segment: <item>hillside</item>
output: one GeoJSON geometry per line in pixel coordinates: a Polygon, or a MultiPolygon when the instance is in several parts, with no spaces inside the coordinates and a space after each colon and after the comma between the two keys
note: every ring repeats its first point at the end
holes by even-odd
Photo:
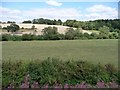
{"type": "MultiPolygon", "coordinates": [[[[54,26],[58,28],[58,31],[59,33],[64,34],[66,32],[67,28],[71,28],[67,26],[62,26],[62,25],[45,25],[45,24],[18,24],[20,26],[21,29],[23,27],[24,29],[23,30],[20,30],[20,32],[18,33],[18,35],[21,35],[21,34],[30,34],[30,33],[33,34],[34,32],[33,30],[27,30],[26,28],[31,28],[34,25],[36,29],[37,28],[37,30],[36,31],[38,31],[36,32],[36,35],[41,35],[41,31],[42,31],[42,29],[44,29],[45,27],[48,27],[51,26],[52,28],[54,26]]],[[[82,33],[88,33],[88,34],[91,34],[92,32],[97,32],[97,31],[93,31],[91,30],[90,32],[89,30],[83,30],[81,29],[81,31],[82,33]]],[[[1,24],[2,28],[5,27],[9,26],[10,24],[1,24]]],[[[3,34],[8,32],[5,32],[5,30],[2,32],[3,34]]],[[[1,33],[1,32],[0,33],[1,33]]]]}

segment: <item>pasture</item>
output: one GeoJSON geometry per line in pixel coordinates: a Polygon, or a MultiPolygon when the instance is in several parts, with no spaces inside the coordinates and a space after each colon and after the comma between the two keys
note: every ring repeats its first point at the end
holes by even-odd
{"type": "Polygon", "coordinates": [[[110,63],[116,65],[114,66],[118,66],[118,40],[68,40],[62,40],[58,41],[24,41],[14,41],[2,42],[2,56],[3,60],[10,60],[8,59],[15,60],[43,60],[49,57],[56,58],[58,58],[62,60],[72,60],[70,59],[77,60],[82,60],[91,62],[95,63],[99,63],[105,64],[110,63]]]}

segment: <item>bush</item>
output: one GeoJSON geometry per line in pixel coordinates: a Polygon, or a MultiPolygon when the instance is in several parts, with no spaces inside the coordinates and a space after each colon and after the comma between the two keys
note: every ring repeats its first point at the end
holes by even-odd
{"type": "Polygon", "coordinates": [[[45,85],[46,83],[50,85],[50,86],[56,84],[56,83],[61,84],[63,85],[67,83],[70,85],[74,85],[78,83],[85,82],[92,85],[96,85],[98,81],[110,82],[114,79],[117,82],[119,82],[117,69],[112,65],[111,64],[107,64],[104,66],[100,64],[96,64],[96,65],[89,62],[83,61],[72,60],[64,61],[66,60],[61,60],[53,58],[49,58],[47,59],[42,61],[36,60],[30,61],[26,63],[25,63],[22,61],[14,61],[16,62],[10,61],[3,61],[3,67],[2,65],[3,71],[2,70],[3,78],[3,87],[7,86],[8,84],[13,82],[13,79],[15,84],[17,87],[17,83],[19,85],[21,81],[22,81],[25,74],[29,74],[31,79],[30,83],[34,83],[32,82],[37,81],[42,85],[45,85]]]}
{"type": "Polygon", "coordinates": [[[43,34],[44,40],[59,40],[60,38],[59,39],[59,34],[57,28],[55,27],[47,27],[42,30],[43,34]]]}
{"type": "Polygon", "coordinates": [[[16,35],[4,34],[3,34],[1,39],[3,40],[1,41],[21,41],[22,40],[21,36],[16,35]]]}
{"type": "Polygon", "coordinates": [[[24,41],[29,41],[38,39],[37,38],[37,36],[30,34],[23,34],[22,37],[23,42],[24,41]]]}
{"type": "Polygon", "coordinates": [[[3,61],[2,66],[2,84],[4,88],[6,86],[13,82],[16,84],[14,85],[20,85],[21,81],[22,81],[23,77],[26,73],[27,68],[26,67],[27,65],[21,61],[13,62],[15,61],[10,60],[8,61],[3,61]]]}

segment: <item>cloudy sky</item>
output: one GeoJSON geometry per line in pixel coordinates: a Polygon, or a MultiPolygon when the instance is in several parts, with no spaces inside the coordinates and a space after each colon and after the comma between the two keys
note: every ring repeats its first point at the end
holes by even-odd
{"type": "Polygon", "coordinates": [[[39,2],[1,2],[0,11],[0,18],[2,18],[2,21],[11,21],[22,22],[24,20],[31,20],[35,18],[41,18],[56,19],[60,19],[64,21],[64,20],[69,19],[75,19],[84,21],[85,20],[105,19],[114,19],[118,18],[118,3],[116,2],[60,2],[56,0],[45,0],[47,1],[39,2]]]}

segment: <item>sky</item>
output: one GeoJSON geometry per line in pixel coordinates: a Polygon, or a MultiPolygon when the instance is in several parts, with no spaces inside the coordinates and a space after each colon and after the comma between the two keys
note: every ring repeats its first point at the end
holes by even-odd
{"type": "Polygon", "coordinates": [[[2,21],[12,21],[21,22],[25,20],[32,20],[38,18],[56,19],[62,19],[60,20],[64,21],[68,19],[74,19],[82,21],[94,20],[99,19],[117,19],[118,17],[118,2],[97,2],[98,0],[95,2],[63,2],[63,1],[61,2],[57,0],[44,0],[46,1],[38,2],[12,2],[4,1],[0,3],[0,17],[2,21]]]}

